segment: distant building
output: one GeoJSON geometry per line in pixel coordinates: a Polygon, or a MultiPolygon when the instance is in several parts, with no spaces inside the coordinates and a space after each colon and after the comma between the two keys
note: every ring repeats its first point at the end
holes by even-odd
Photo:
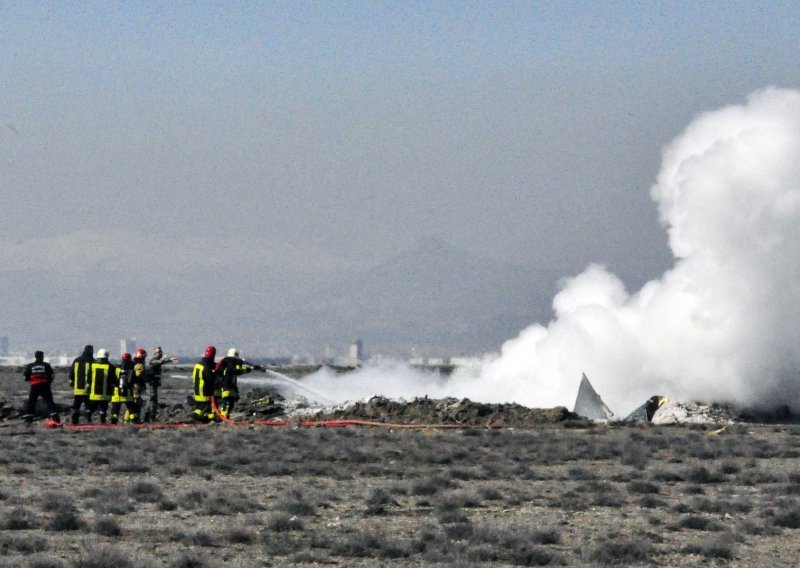
{"type": "Polygon", "coordinates": [[[472,367],[480,365],[481,359],[477,357],[458,356],[454,356],[449,358],[449,364],[458,367],[472,367]]]}
{"type": "Polygon", "coordinates": [[[6,336],[2,336],[0,339],[0,356],[9,356],[9,338],[6,336]]]}
{"type": "Polygon", "coordinates": [[[347,350],[347,355],[340,364],[346,367],[358,367],[364,360],[364,342],[358,339],[353,344],[352,342],[347,350]]]}
{"type": "Polygon", "coordinates": [[[363,345],[363,341],[359,339],[349,346],[347,355],[347,359],[354,365],[358,365],[364,360],[363,345]]]}
{"type": "Polygon", "coordinates": [[[124,339],[120,340],[120,354],[125,353],[129,353],[134,354],[138,347],[136,338],[132,338],[130,339],[124,339]]]}

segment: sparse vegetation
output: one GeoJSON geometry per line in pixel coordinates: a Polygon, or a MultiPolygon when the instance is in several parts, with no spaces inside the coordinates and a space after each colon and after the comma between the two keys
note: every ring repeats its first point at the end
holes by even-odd
{"type": "Polygon", "coordinates": [[[0,564],[11,566],[161,566],[186,568],[226,564],[236,557],[237,566],[310,564],[410,566],[429,565],[692,565],[735,561],[742,565],[791,564],[797,553],[793,531],[800,529],[800,475],[796,469],[800,427],[732,427],[714,437],[701,427],[604,426],[518,430],[415,431],[368,429],[278,429],[216,425],[169,430],[50,431],[38,428],[17,430],[13,425],[0,430],[0,564]]]}

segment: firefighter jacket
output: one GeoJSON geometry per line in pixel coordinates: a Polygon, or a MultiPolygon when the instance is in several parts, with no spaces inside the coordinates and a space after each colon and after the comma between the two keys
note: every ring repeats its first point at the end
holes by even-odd
{"type": "Polygon", "coordinates": [[[91,366],[91,381],[89,395],[91,401],[111,401],[115,390],[118,386],[118,370],[117,366],[105,360],[94,362],[91,366]]]}
{"type": "Polygon", "coordinates": [[[115,389],[114,394],[111,401],[120,403],[133,401],[132,384],[131,380],[133,371],[133,366],[131,362],[126,363],[124,361],[121,366],[117,368],[118,385],[115,389]]]}
{"type": "Polygon", "coordinates": [[[85,349],[82,355],[76,358],[73,362],[70,370],[69,383],[73,388],[74,395],[80,396],[89,394],[89,390],[91,382],[91,368],[94,361],[91,350],[85,349]]]}
{"type": "Polygon", "coordinates": [[[145,392],[146,378],[146,368],[144,363],[144,359],[134,359],[133,369],[131,375],[131,384],[133,397],[134,396],[138,398],[145,392]]]}
{"type": "Polygon", "coordinates": [[[221,359],[217,365],[216,372],[219,378],[223,398],[228,397],[238,392],[238,376],[252,371],[254,367],[237,357],[232,357],[228,356],[221,359]]]}
{"type": "Polygon", "coordinates": [[[50,384],[54,377],[54,373],[50,363],[38,360],[25,366],[23,373],[25,380],[29,382],[31,386],[43,384],[50,384]]]}
{"type": "Polygon", "coordinates": [[[211,400],[216,388],[216,376],[213,359],[204,358],[193,367],[194,400],[197,402],[207,402],[211,400]]]}

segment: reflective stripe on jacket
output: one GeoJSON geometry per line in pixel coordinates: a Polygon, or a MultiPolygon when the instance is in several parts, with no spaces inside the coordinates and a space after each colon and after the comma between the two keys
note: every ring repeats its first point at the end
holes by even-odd
{"type": "Polygon", "coordinates": [[[215,375],[213,366],[213,362],[202,361],[196,364],[193,369],[194,400],[197,402],[206,402],[210,401],[216,387],[215,375]]]}
{"type": "Polygon", "coordinates": [[[91,401],[110,401],[114,395],[114,390],[118,385],[118,380],[117,367],[111,363],[105,362],[96,362],[91,365],[91,382],[89,395],[91,401]]]}

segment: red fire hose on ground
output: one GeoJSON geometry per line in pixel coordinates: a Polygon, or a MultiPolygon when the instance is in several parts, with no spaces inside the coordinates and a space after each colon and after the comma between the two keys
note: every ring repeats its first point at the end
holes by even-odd
{"type": "MultiPolygon", "coordinates": [[[[262,419],[234,421],[220,412],[216,399],[212,395],[211,404],[214,413],[221,423],[236,426],[250,426],[254,425],[275,427],[282,426],[339,428],[357,426],[396,429],[495,429],[503,427],[492,423],[477,424],[393,423],[356,419],[316,420],[266,420],[262,419]]],[[[55,429],[60,428],[79,431],[88,430],[111,429],[123,427],[130,427],[146,429],[156,429],[179,428],[206,425],[198,422],[163,422],[159,423],[85,424],[62,424],[49,419],[43,423],[44,428],[55,429]]]]}

